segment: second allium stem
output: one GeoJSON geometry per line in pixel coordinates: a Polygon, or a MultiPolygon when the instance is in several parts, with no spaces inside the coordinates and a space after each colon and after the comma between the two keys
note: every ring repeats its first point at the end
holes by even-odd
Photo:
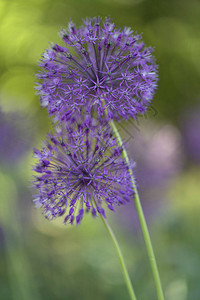
{"type": "Polygon", "coordinates": [[[102,216],[100,216],[104,225],[106,228],[113,242],[116,249],[117,253],[119,257],[120,262],[123,274],[131,300],[136,300],[136,298],[131,281],[125,264],[123,256],[116,238],[113,232],[106,219],[102,216]]]}
{"type": "MultiPolygon", "coordinates": [[[[156,287],[158,300],[164,300],[164,296],[163,292],[159,273],[151,241],[149,231],[147,225],[142,208],[140,200],[135,181],[133,174],[132,169],[129,167],[129,170],[133,187],[135,194],[134,200],[138,216],[142,231],[147,251],[149,258],[152,271],[156,287]]],[[[114,121],[110,121],[110,124],[112,129],[115,134],[120,146],[123,148],[122,153],[128,165],[128,166],[130,166],[130,162],[125,148],[124,148],[122,140],[120,135],[115,125],[114,121]]]]}

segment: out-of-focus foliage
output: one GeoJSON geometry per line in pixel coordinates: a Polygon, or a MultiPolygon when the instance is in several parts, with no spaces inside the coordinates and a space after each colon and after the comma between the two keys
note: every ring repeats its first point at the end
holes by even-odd
{"type": "MultiPolygon", "coordinates": [[[[115,251],[99,219],[95,220],[87,216],[80,227],[67,227],[60,223],[46,221],[39,211],[34,210],[31,200],[30,184],[32,157],[31,151],[32,146],[40,146],[46,132],[51,130],[50,123],[46,110],[40,108],[39,100],[34,91],[35,73],[38,69],[37,63],[43,51],[53,42],[59,43],[58,31],[72,19],[79,26],[82,18],[99,15],[104,16],[110,15],[118,27],[130,26],[139,33],[143,31],[143,38],[147,45],[154,46],[160,74],[159,87],[153,105],[153,109],[147,117],[155,122],[158,129],[148,142],[142,142],[142,147],[150,149],[150,153],[143,151],[148,157],[144,166],[138,167],[144,161],[140,155],[137,157],[138,171],[144,175],[144,180],[138,179],[139,186],[149,181],[147,177],[152,175],[151,179],[160,178],[151,190],[146,187],[142,202],[147,215],[151,206],[151,213],[147,216],[167,300],[200,300],[200,252],[199,227],[200,191],[199,187],[200,173],[197,159],[193,160],[194,146],[198,149],[200,140],[196,138],[199,122],[192,122],[193,118],[187,115],[200,99],[199,83],[200,79],[200,17],[200,4],[198,0],[187,1],[141,0],[57,0],[0,0],[0,108],[7,120],[16,114],[21,117],[19,121],[14,122],[15,130],[9,125],[5,131],[0,129],[0,154],[3,148],[6,155],[1,154],[0,163],[0,282],[1,298],[6,300],[15,299],[19,300],[44,299],[129,299],[115,251]],[[166,157],[170,164],[181,163],[179,169],[171,175],[163,160],[166,136],[158,142],[156,136],[165,125],[173,131],[167,142],[169,154],[176,150],[177,159],[166,157]],[[20,159],[13,164],[9,156],[14,150],[22,135],[25,139],[26,147],[19,155],[20,159]],[[195,134],[190,136],[189,143],[193,146],[187,147],[188,135],[187,127],[191,130],[191,126],[195,126],[195,134]],[[159,166],[157,161],[155,174],[152,164],[158,154],[159,166]],[[167,177],[167,181],[163,181],[163,177],[167,177]],[[148,208],[144,203],[148,200],[148,208]]],[[[130,209],[135,210],[133,205],[128,207],[130,223],[125,223],[121,217],[119,208],[115,219],[111,214],[113,228],[116,233],[123,251],[138,299],[155,300],[155,290],[145,250],[135,212],[130,217],[130,209]]],[[[139,119],[132,131],[130,145],[136,141],[135,130],[140,136],[149,132],[142,129],[143,120],[139,119]]],[[[124,138],[128,138],[129,133],[123,129],[124,138]]],[[[122,123],[123,128],[128,128],[127,123],[122,123]]]]}

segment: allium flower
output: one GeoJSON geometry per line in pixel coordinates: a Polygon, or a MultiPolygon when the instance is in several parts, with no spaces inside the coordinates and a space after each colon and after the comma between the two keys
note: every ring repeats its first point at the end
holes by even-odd
{"type": "Polygon", "coordinates": [[[57,115],[57,120],[66,119],[74,112],[79,112],[87,107],[86,111],[96,110],[101,117],[105,110],[107,110],[108,118],[117,119],[120,117],[127,119],[130,117],[134,118],[139,114],[145,112],[152,100],[157,84],[157,68],[152,55],[152,48],[147,48],[141,40],[141,35],[134,33],[131,29],[126,27],[123,30],[117,29],[108,17],[104,21],[99,17],[84,20],[84,26],[76,28],[74,24],[70,22],[67,30],[61,30],[60,35],[66,45],[62,46],[56,44],[46,51],[40,64],[43,69],[38,76],[41,80],[37,87],[38,92],[41,96],[41,102],[42,106],[47,106],[50,115],[57,115]]]}
{"type": "Polygon", "coordinates": [[[122,148],[119,147],[108,126],[98,126],[96,130],[88,128],[80,124],[73,126],[67,126],[55,135],[50,134],[45,146],[41,151],[37,150],[33,151],[40,162],[33,168],[38,174],[34,178],[33,185],[37,192],[35,199],[36,206],[41,206],[47,218],[52,219],[64,215],[64,223],[68,222],[73,223],[75,219],[78,225],[86,212],[91,212],[94,217],[98,214],[105,216],[105,212],[103,206],[107,206],[112,211],[116,205],[124,204],[128,202],[131,197],[133,197],[133,192],[130,181],[130,177],[127,164],[121,157],[122,148]]]}

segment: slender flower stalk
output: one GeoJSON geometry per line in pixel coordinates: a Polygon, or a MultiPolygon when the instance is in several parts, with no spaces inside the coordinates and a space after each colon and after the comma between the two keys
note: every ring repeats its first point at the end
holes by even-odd
{"type": "MultiPolygon", "coordinates": [[[[140,223],[146,247],[149,258],[152,271],[155,282],[157,293],[158,300],[164,300],[164,296],[163,292],[159,273],[156,261],[152,244],[149,232],[147,225],[142,208],[139,196],[134,177],[131,167],[129,170],[133,187],[133,188],[135,195],[134,200],[140,223]]],[[[122,147],[122,154],[127,164],[130,165],[129,159],[125,148],[124,148],[122,140],[120,135],[115,125],[114,121],[110,121],[110,124],[112,129],[116,136],[120,146],[122,147]]]]}
{"type": "Polygon", "coordinates": [[[124,278],[129,292],[130,297],[132,300],[136,300],[136,298],[131,281],[126,267],[122,253],[117,240],[111,228],[106,219],[101,216],[102,221],[112,240],[116,250],[119,257],[120,262],[124,278]]]}

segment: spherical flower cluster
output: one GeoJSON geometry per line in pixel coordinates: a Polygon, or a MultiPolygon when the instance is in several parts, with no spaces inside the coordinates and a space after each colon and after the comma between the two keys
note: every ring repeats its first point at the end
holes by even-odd
{"type": "Polygon", "coordinates": [[[117,29],[108,17],[103,21],[99,16],[98,18],[84,20],[84,25],[78,29],[71,21],[69,24],[67,30],[61,30],[60,34],[65,44],[62,46],[56,44],[46,51],[40,64],[43,70],[37,76],[41,80],[37,87],[38,93],[40,94],[42,106],[46,106],[50,114],[55,116],[57,121],[68,120],[74,112],[80,113],[84,109],[88,112],[97,111],[100,118],[106,111],[108,118],[117,120],[121,117],[126,120],[130,117],[134,118],[139,114],[144,113],[150,104],[157,86],[157,66],[152,55],[152,48],[146,47],[141,40],[141,36],[135,33],[126,27],[123,30],[117,29]]]}
{"type": "Polygon", "coordinates": [[[35,149],[34,152],[39,161],[34,168],[38,176],[34,176],[33,185],[37,192],[35,199],[36,206],[42,207],[45,216],[49,219],[53,219],[60,216],[64,216],[64,223],[68,222],[80,224],[82,218],[85,212],[91,212],[94,217],[98,214],[105,215],[103,206],[107,206],[110,210],[114,210],[116,205],[125,204],[133,197],[133,190],[132,190],[128,165],[121,157],[122,148],[118,146],[117,142],[110,130],[108,125],[98,125],[88,127],[83,124],[76,124],[72,125],[66,125],[62,127],[58,133],[54,135],[50,134],[44,146],[41,151],[35,149]]]}

